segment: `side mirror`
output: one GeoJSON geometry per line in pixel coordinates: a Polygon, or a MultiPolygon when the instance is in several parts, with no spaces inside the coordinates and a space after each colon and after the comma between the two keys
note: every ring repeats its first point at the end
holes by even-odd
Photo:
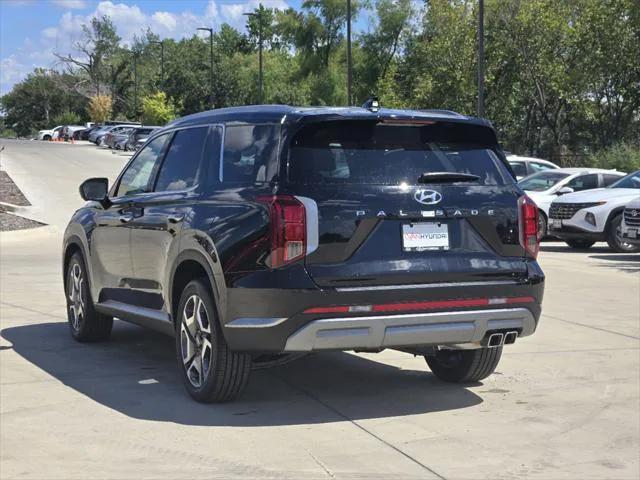
{"type": "Polygon", "coordinates": [[[108,178],[90,178],[82,183],[79,188],[80,195],[84,201],[96,201],[104,204],[106,200],[108,200],[108,178]]]}
{"type": "Polygon", "coordinates": [[[570,187],[565,186],[558,190],[557,194],[560,195],[562,195],[575,192],[574,191],[574,189],[570,187]]]}

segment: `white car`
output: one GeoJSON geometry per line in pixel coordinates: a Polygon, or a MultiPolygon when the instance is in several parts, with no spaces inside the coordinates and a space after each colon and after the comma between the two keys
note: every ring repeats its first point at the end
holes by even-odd
{"type": "Polygon", "coordinates": [[[640,247],[640,196],[627,205],[624,210],[622,223],[620,229],[621,241],[640,247]]]}
{"type": "Polygon", "coordinates": [[[551,169],[557,169],[561,167],[549,161],[532,157],[527,157],[515,155],[507,155],[507,160],[512,168],[516,176],[516,179],[519,180],[525,177],[538,172],[551,169]]]}
{"type": "Polygon", "coordinates": [[[587,248],[591,246],[597,241],[606,241],[611,249],[617,252],[633,252],[640,251],[640,247],[627,242],[617,233],[622,223],[624,209],[626,205],[640,197],[640,169],[622,178],[608,187],[563,195],[552,202],[549,212],[549,233],[562,239],[572,248],[587,248]]]}
{"type": "Polygon", "coordinates": [[[39,140],[43,140],[48,141],[57,138],[58,134],[63,127],[62,125],[49,130],[41,130],[38,132],[37,139],[39,140]]]}
{"type": "Polygon", "coordinates": [[[517,183],[536,204],[539,210],[539,239],[546,237],[550,204],[561,195],[591,189],[608,186],[623,177],[625,173],[612,170],[585,168],[560,168],[551,170],[542,171],[521,180],[517,183]]]}

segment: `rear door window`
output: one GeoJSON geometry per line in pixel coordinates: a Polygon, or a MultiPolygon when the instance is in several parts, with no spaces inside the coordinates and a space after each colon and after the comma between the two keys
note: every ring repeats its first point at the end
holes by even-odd
{"type": "Polygon", "coordinates": [[[259,124],[257,125],[229,125],[225,128],[223,156],[223,164],[220,173],[222,182],[252,184],[258,182],[270,182],[276,176],[278,169],[278,160],[280,125],[259,124]]]}
{"type": "Polygon", "coordinates": [[[397,185],[418,183],[418,179],[423,173],[444,172],[468,173],[479,176],[477,183],[484,185],[501,185],[514,182],[510,174],[497,155],[495,144],[489,143],[493,134],[487,128],[461,124],[455,125],[432,124],[428,125],[403,125],[387,124],[368,121],[337,121],[306,125],[292,138],[289,161],[289,180],[294,183],[369,184],[397,185]]]}
{"type": "Polygon", "coordinates": [[[509,162],[513,170],[515,175],[518,177],[523,177],[527,176],[527,170],[526,163],[522,162],[509,162]]]}
{"type": "Polygon", "coordinates": [[[199,127],[178,130],[175,134],[168,149],[158,175],[154,191],[167,191],[184,190],[193,187],[196,183],[203,150],[205,146],[208,131],[208,127],[199,127]]]}
{"type": "Polygon", "coordinates": [[[598,186],[598,174],[585,174],[577,177],[569,181],[566,186],[571,188],[575,191],[579,191],[597,188],[598,186]]]}

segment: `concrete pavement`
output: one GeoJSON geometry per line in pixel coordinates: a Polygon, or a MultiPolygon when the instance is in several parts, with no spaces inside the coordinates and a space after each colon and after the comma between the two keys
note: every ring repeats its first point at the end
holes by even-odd
{"type": "Polygon", "coordinates": [[[309,356],[285,366],[253,372],[247,392],[236,402],[222,405],[196,405],[184,392],[175,366],[172,339],[117,321],[111,341],[101,344],[78,344],[68,336],[60,268],[60,232],[79,200],[76,187],[84,177],[115,174],[117,157],[88,147],[60,145],[41,146],[34,142],[19,153],[20,145],[6,149],[11,174],[32,203],[55,200],[62,210],[50,215],[43,206],[33,211],[47,215],[52,227],[0,235],[0,478],[62,479],[107,478],[363,478],[622,478],[636,479],[640,474],[640,255],[612,254],[601,244],[585,252],[575,252],[556,242],[545,243],[539,260],[548,277],[541,324],[536,334],[506,348],[496,374],[481,383],[467,387],[442,384],[429,373],[423,359],[393,351],[371,354],[332,353],[309,356]],[[47,182],[40,164],[55,157],[54,180],[47,182]]]}

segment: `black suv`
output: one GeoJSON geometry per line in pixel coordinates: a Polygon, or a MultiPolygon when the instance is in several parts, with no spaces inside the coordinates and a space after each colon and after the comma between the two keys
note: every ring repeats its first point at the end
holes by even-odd
{"type": "Polygon", "coordinates": [[[108,191],[106,178],[93,178],[81,184],[80,193],[88,203],[74,214],[64,236],[63,263],[70,332],[77,341],[105,340],[110,334],[114,316],[175,336],[177,361],[188,392],[198,401],[225,401],[242,392],[254,363],[281,361],[292,353],[332,350],[378,352],[388,347],[424,357],[433,374],[445,381],[475,382],[493,373],[504,345],[534,333],[540,315],[544,276],[537,262],[537,208],[519,189],[489,122],[444,111],[415,111],[368,108],[301,108],[285,106],[259,106],[222,109],[184,117],[153,133],[108,191]]]}

